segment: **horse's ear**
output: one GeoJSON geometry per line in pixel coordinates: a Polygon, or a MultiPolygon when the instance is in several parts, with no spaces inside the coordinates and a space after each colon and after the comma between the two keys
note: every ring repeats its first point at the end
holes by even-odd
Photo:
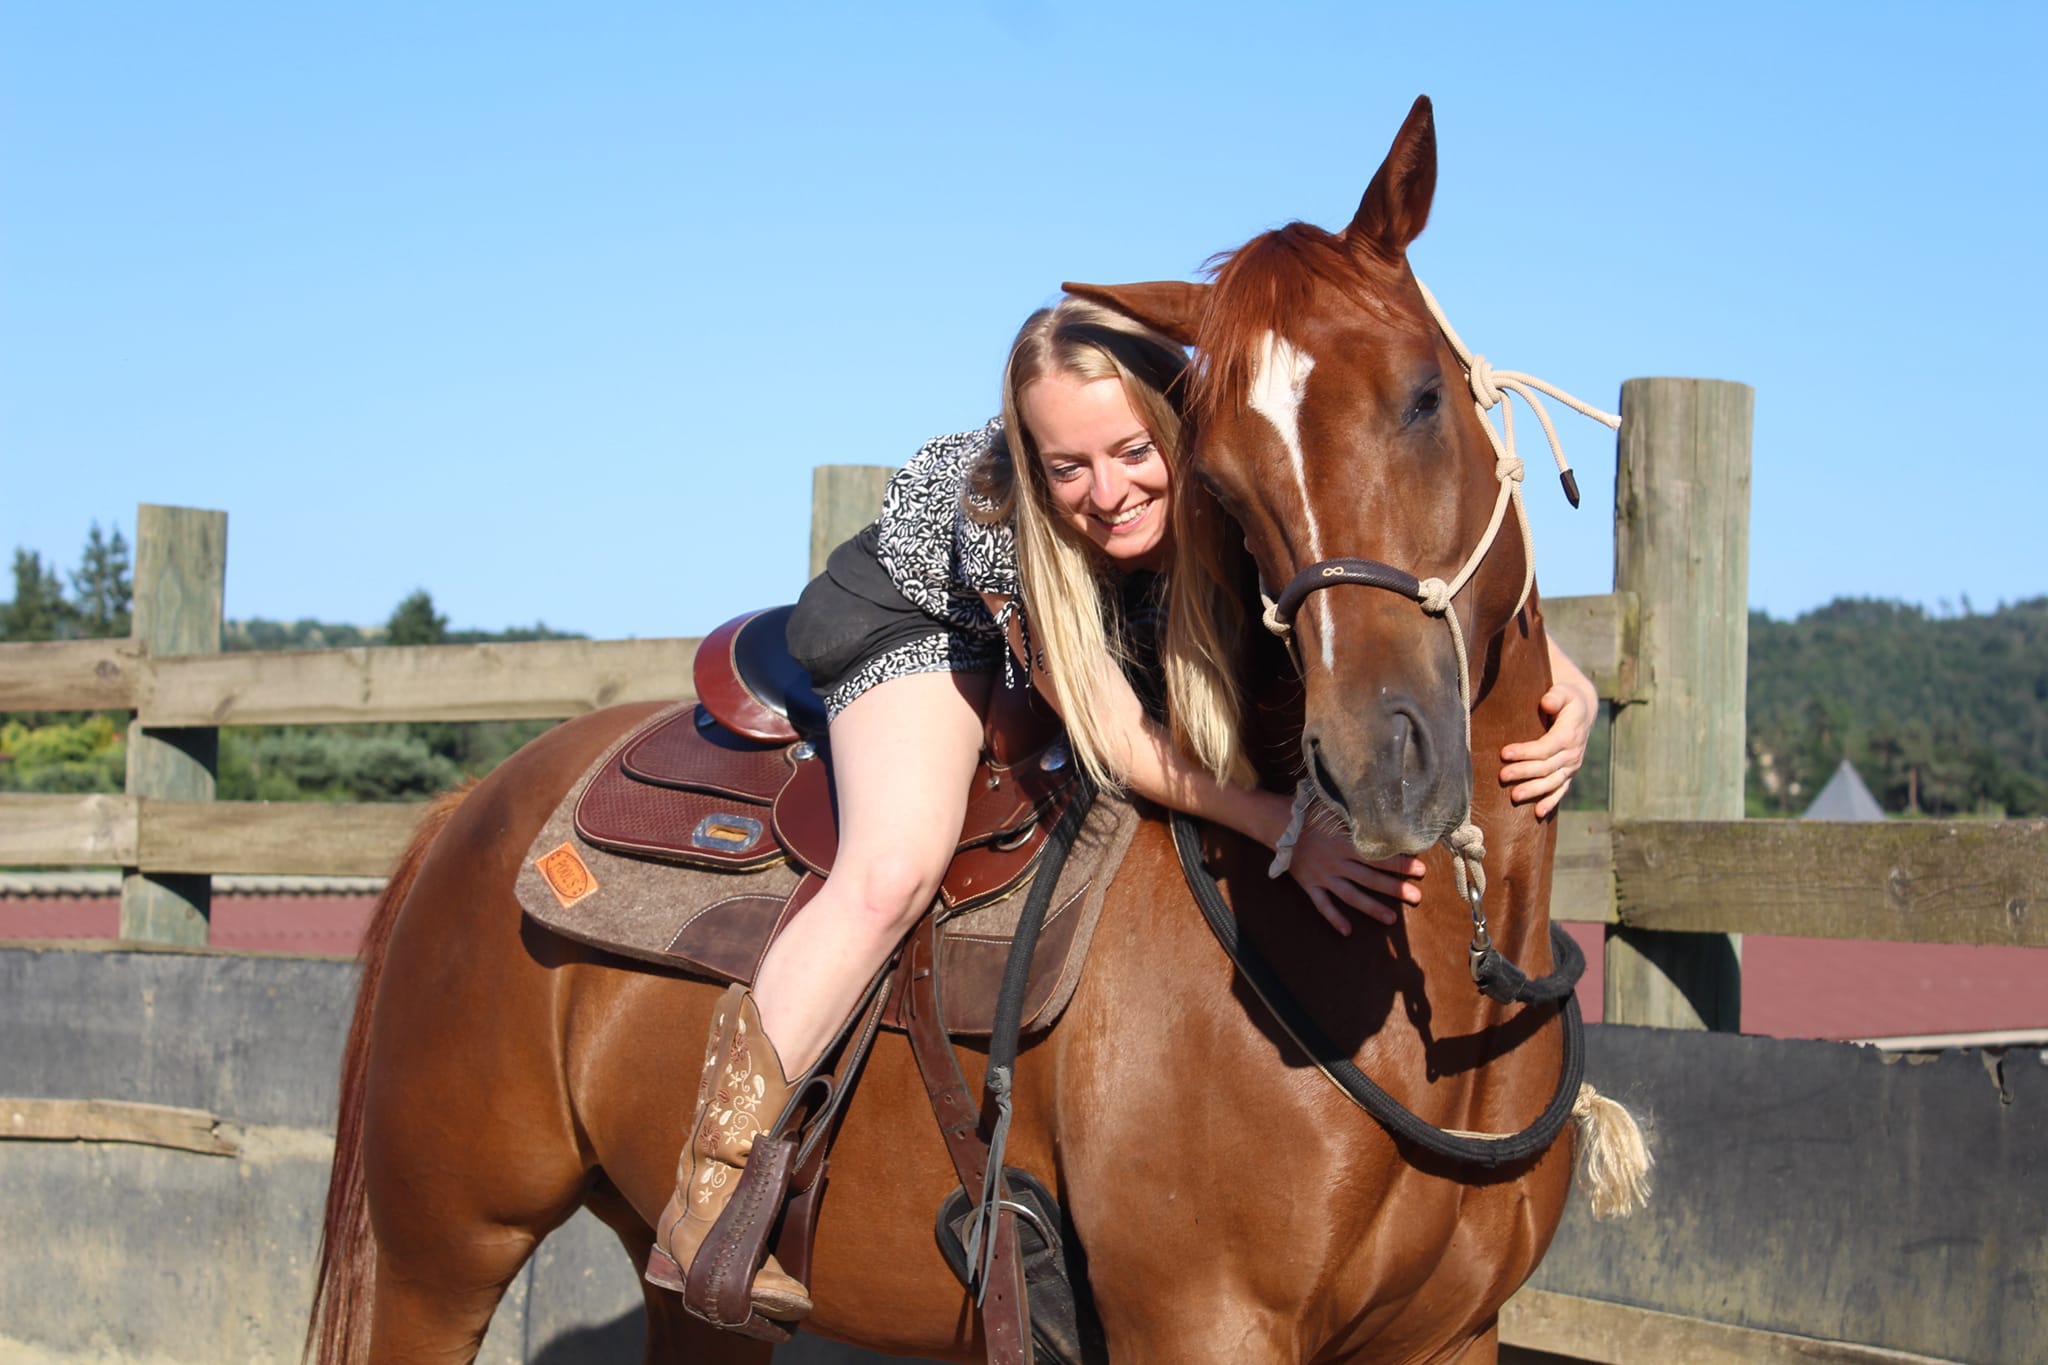
{"type": "Polygon", "coordinates": [[[1110,286],[1068,282],[1061,285],[1065,292],[1103,304],[1126,314],[1183,346],[1195,345],[1197,327],[1207,304],[1208,285],[1182,281],[1157,281],[1110,286]]]}
{"type": "Polygon", "coordinates": [[[1425,96],[1418,97],[1366,192],[1345,235],[1352,244],[1369,248],[1390,260],[1399,260],[1427,223],[1437,175],[1437,160],[1431,101],[1425,96]]]}

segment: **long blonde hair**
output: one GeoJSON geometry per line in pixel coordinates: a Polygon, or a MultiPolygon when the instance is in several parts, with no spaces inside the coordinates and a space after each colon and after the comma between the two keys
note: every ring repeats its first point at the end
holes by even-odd
{"type": "Polygon", "coordinates": [[[1101,787],[1120,790],[1125,773],[1104,719],[1103,692],[1110,677],[1131,655],[1112,596],[1104,592],[1104,565],[1095,548],[1072,533],[1052,512],[1048,482],[1019,403],[1025,386],[1050,374],[1121,381],[1130,405],[1167,461],[1173,543],[1167,594],[1167,628],[1162,650],[1171,731],[1176,748],[1223,781],[1248,782],[1252,771],[1239,738],[1241,703],[1234,664],[1246,619],[1227,550],[1227,518],[1186,468],[1188,431],[1181,406],[1188,378],[1186,356],[1179,345],[1119,312],[1089,300],[1069,297],[1028,317],[1011,348],[1003,385],[1004,446],[991,450],[969,482],[969,512],[985,521],[1012,520],[1030,640],[1059,699],[1073,754],[1101,787]]]}

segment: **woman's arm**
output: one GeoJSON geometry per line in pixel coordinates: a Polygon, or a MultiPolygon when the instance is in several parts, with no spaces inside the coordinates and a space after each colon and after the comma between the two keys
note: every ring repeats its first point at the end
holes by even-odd
{"type": "MultiPolygon", "coordinates": [[[[1157,803],[1226,826],[1270,848],[1276,847],[1291,820],[1291,799],[1281,794],[1224,783],[1179,752],[1166,729],[1151,719],[1119,670],[1113,670],[1104,694],[1106,729],[1122,749],[1110,756],[1131,791],[1157,803]]],[[[1423,874],[1419,858],[1399,857],[1368,863],[1357,858],[1344,831],[1311,821],[1299,833],[1289,870],[1319,911],[1340,934],[1351,932],[1342,905],[1390,925],[1397,913],[1380,898],[1405,904],[1419,903],[1420,891],[1413,882],[1423,874]]],[[[1023,626],[1013,615],[1009,628],[1010,647],[1046,701],[1059,713],[1062,705],[1046,672],[1026,653],[1023,626]]],[[[1007,599],[984,595],[991,612],[999,615],[1007,599]]]]}
{"type": "Polygon", "coordinates": [[[1537,801],[1536,816],[1547,816],[1561,803],[1577,770],[1583,765],[1587,744],[1598,709],[1598,696],[1589,679],[1561,649],[1553,637],[1546,637],[1554,683],[1539,701],[1539,708],[1552,719],[1543,736],[1534,741],[1506,745],[1501,752],[1500,780],[1516,805],[1537,801]]]}

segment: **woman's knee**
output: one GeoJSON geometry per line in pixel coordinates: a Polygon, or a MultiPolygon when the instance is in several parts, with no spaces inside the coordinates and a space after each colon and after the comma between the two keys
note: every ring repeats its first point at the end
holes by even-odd
{"type": "Polygon", "coordinates": [[[898,939],[914,925],[937,893],[946,865],[944,858],[922,851],[894,846],[850,861],[842,857],[833,869],[830,880],[849,882],[857,913],[878,934],[898,939]]]}

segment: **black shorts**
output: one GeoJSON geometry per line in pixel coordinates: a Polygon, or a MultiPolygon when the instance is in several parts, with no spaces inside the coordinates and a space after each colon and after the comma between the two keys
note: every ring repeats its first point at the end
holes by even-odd
{"type": "Polygon", "coordinates": [[[805,588],[789,621],[786,633],[791,654],[809,671],[813,687],[824,699],[829,716],[835,716],[870,686],[897,676],[934,671],[991,671],[1000,666],[1003,650],[1000,639],[972,636],[923,611],[905,597],[876,557],[877,528],[871,525],[831,552],[824,572],[805,588]]]}

